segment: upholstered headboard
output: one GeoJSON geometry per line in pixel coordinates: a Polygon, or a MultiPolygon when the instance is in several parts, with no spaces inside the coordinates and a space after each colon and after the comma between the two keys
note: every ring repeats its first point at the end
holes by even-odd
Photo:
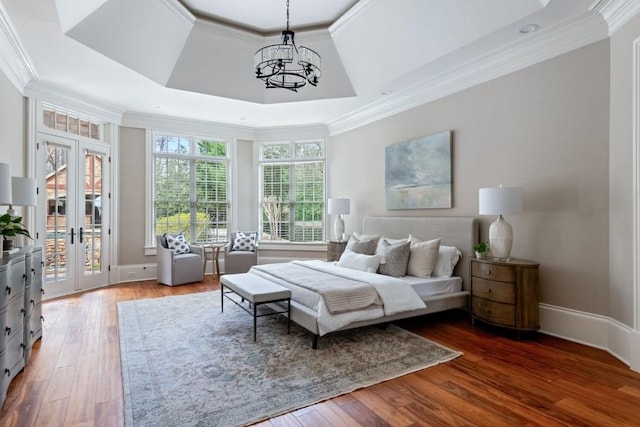
{"type": "Polygon", "coordinates": [[[411,234],[422,241],[441,238],[441,245],[456,246],[462,253],[462,258],[454,268],[454,275],[462,277],[464,290],[470,290],[470,258],[474,256],[473,246],[479,241],[479,224],[476,218],[472,217],[365,217],[363,221],[363,233],[383,235],[392,238],[403,238],[411,234]]]}

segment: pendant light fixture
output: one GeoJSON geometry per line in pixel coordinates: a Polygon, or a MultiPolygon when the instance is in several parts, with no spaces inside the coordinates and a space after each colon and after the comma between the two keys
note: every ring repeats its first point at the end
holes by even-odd
{"type": "Polygon", "coordinates": [[[317,86],[321,73],[321,59],[319,54],[312,50],[303,46],[297,47],[294,40],[294,32],[289,30],[289,0],[286,1],[286,30],[282,31],[282,44],[266,46],[257,51],[254,58],[254,66],[256,77],[264,81],[267,88],[283,88],[297,92],[298,88],[305,86],[307,82],[313,86],[317,86]]]}

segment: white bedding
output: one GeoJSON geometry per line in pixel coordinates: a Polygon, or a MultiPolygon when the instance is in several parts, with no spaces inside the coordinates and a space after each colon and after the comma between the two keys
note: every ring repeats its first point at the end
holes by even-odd
{"type": "Polygon", "coordinates": [[[421,299],[425,299],[433,296],[462,291],[462,278],[457,276],[447,277],[441,277],[423,278],[412,276],[406,276],[399,278],[409,284],[414,289],[421,299]]]}
{"type": "Polygon", "coordinates": [[[292,261],[300,265],[304,265],[310,269],[310,274],[315,270],[326,272],[339,276],[368,283],[375,287],[384,306],[372,306],[366,309],[336,314],[331,314],[324,303],[322,297],[308,290],[295,285],[282,278],[273,276],[264,271],[254,268],[250,272],[273,281],[292,290],[292,299],[317,311],[318,332],[322,335],[341,328],[353,322],[374,319],[403,312],[424,308],[425,304],[412,287],[403,279],[378,274],[359,271],[336,266],[332,263],[314,260],[316,261],[292,261]]]}

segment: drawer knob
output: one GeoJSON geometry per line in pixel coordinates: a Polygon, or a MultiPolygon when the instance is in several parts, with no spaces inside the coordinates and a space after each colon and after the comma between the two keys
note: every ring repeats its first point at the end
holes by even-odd
{"type": "Polygon", "coordinates": [[[5,326],[6,335],[9,336],[11,335],[11,328],[7,326],[6,328],[5,326]]]}
{"type": "Polygon", "coordinates": [[[491,270],[490,269],[486,269],[488,270],[485,270],[485,274],[490,275],[491,274],[491,270]]]}
{"type": "Polygon", "coordinates": [[[491,289],[490,288],[486,288],[485,291],[486,293],[490,293],[491,291],[491,289]]]}

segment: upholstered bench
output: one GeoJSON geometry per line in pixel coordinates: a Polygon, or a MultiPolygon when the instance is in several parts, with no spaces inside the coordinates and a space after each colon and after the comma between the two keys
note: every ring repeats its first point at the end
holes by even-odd
{"type": "Polygon", "coordinates": [[[290,333],[291,297],[291,291],[284,287],[269,281],[255,274],[249,273],[233,274],[223,275],[220,280],[221,286],[221,311],[224,312],[224,301],[225,297],[253,316],[254,330],[254,341],[256,341],[257,335],[257,318],[259,317],[287,313],[287,333],[290,333]],[[275,311],[258,315],[258,305],[278,302],[287,301],[287,311],[275,311]],[[232,294],[232,293],[249,302],[253,310],[246,307],[227,294],[232,294]],[[226,287],[228,291],[223,290],[226,287]]]}

